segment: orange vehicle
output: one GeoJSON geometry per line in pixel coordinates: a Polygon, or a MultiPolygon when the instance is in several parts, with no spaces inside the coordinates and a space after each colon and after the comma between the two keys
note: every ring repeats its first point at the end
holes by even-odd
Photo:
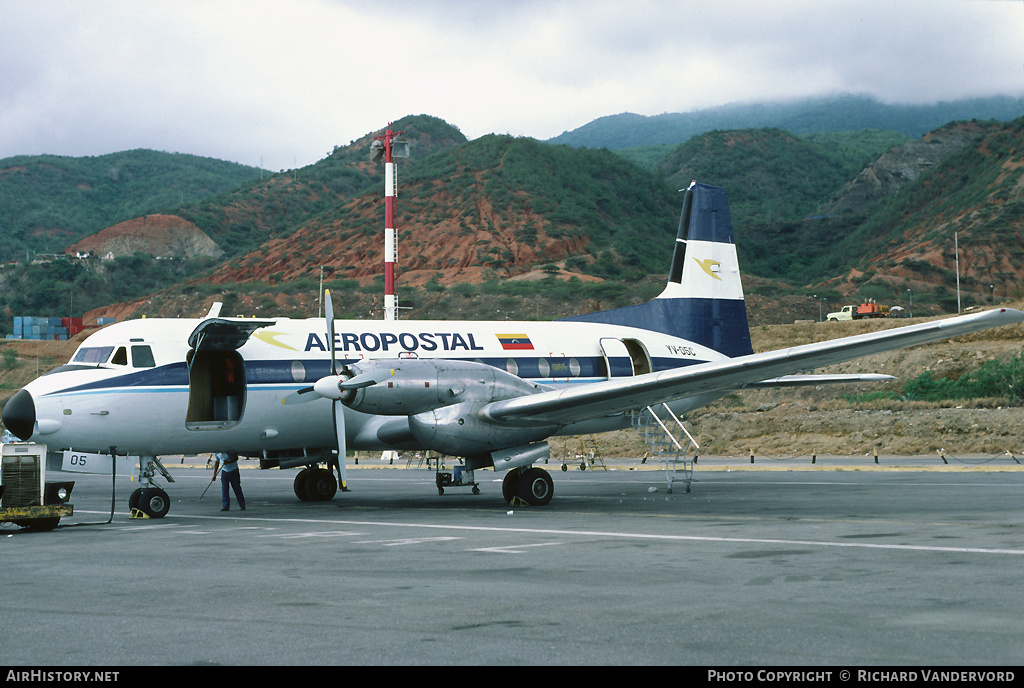
{"type": "Polygon", "coordinates": [[[890,312],[889,306],[880,305],[872,301],[860,304],[853,315],[853,319],[872,318],[877,318],[888,317],[890,312]]]}

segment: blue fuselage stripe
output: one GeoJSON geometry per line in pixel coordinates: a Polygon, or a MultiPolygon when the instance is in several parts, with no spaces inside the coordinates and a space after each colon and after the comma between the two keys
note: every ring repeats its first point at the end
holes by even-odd
{"type": "MultiPolygon", "coordinates": [[[[478,358],[461,360],[480,362],[504,370],[508,369],[508,360],[514,361],[519,377],[541,384],[582,384],[606,380],[607,374],[604,359],[600,357],[577,357],[571,358],[513,356],[501,358],[478,358]]],[[[187,390],[189,386],[187,367],[183,361],[174,364],[138,370],[51,392],[48,395],[112,392],[110,391],[158,393],[187,390]]],[[[330,361],[321,359],[299,361],[302,366],[296,366],[292,360],[249,360],[244,363],[246,386],[250,391],[287,391],[307,387],[317,380],[330,374],[330,361]]],[[[653,372],[701,363],[704,361],[673,358],[653,358],[653,372]]],[[[610,359],[615,376],[628,375],[633,367],[628,357],[615,357],[610,359]]],[[[342,361],[343,364],[357,361],[342,361]]]]}

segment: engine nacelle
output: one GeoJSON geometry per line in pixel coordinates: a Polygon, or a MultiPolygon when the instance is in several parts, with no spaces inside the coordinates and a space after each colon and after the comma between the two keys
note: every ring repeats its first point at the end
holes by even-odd
{"type": "Polygon", "coordinates": [[[378,415],[413,416],[447,406],[469,402],[488,402],[513,398],[542,391],[541,387],[490,365],[468,361],[409,359],[390,359],[360,362],[347,367],[341,372],[344,379],[341,402],[357,412],[378,415]],[[355,389],[344,389],[345,384],[365,384],[355,389]]]}
{"type": "MultiPolygon", "coordinates": [[[[469,457],[485,456],[512,447],[521,447],[547,438],[560,428],[556,425],[533,425],[518,427],[495,425],[480,416],[479,411],[487,402],[479,401],[449,405],[409,417],[409,427],[416,440],[422,445],[447,455],[469,457]]],[[[506,467],[523,464],[510,462],[506,467]]]]}

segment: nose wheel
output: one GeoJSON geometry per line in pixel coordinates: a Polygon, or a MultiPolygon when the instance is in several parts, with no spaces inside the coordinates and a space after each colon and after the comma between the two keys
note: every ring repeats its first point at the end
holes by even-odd
{"type": "Polygon", "coordinates": [[[168,494],[161,488],[154,487],[152,488],[140,488],[135,490],[129,497],[129,506],[130,512],[140,511],[150,518],[162,518],[168,513],[170,506],[170,502],[168,494]]]}
{"type": "Polygon", "coordinates": [[[531,506],[545,506],[552,500],[554,490],[553,481],[550,475],[546,470],[535,467],[526,467],[509,471],[503,480],[502,487],[502,494],[508,504],[514,505],[518,499],[531,506]]]}

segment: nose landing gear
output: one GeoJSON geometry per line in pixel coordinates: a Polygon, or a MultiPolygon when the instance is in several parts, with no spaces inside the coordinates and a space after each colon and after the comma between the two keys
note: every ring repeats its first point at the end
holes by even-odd
{"type": "Polygon", "coordinates": [[[153,478],[158,471],[168,482],[174,483],[174,479],[155,456],[139,456],[139,483],[143,486],[133,491],[129,498],[129,509],[133,516],[140,512],[150,518],[162,518],[168,513],[170,506],[170,500],[167,492],[153,482],[153,478]]]}

